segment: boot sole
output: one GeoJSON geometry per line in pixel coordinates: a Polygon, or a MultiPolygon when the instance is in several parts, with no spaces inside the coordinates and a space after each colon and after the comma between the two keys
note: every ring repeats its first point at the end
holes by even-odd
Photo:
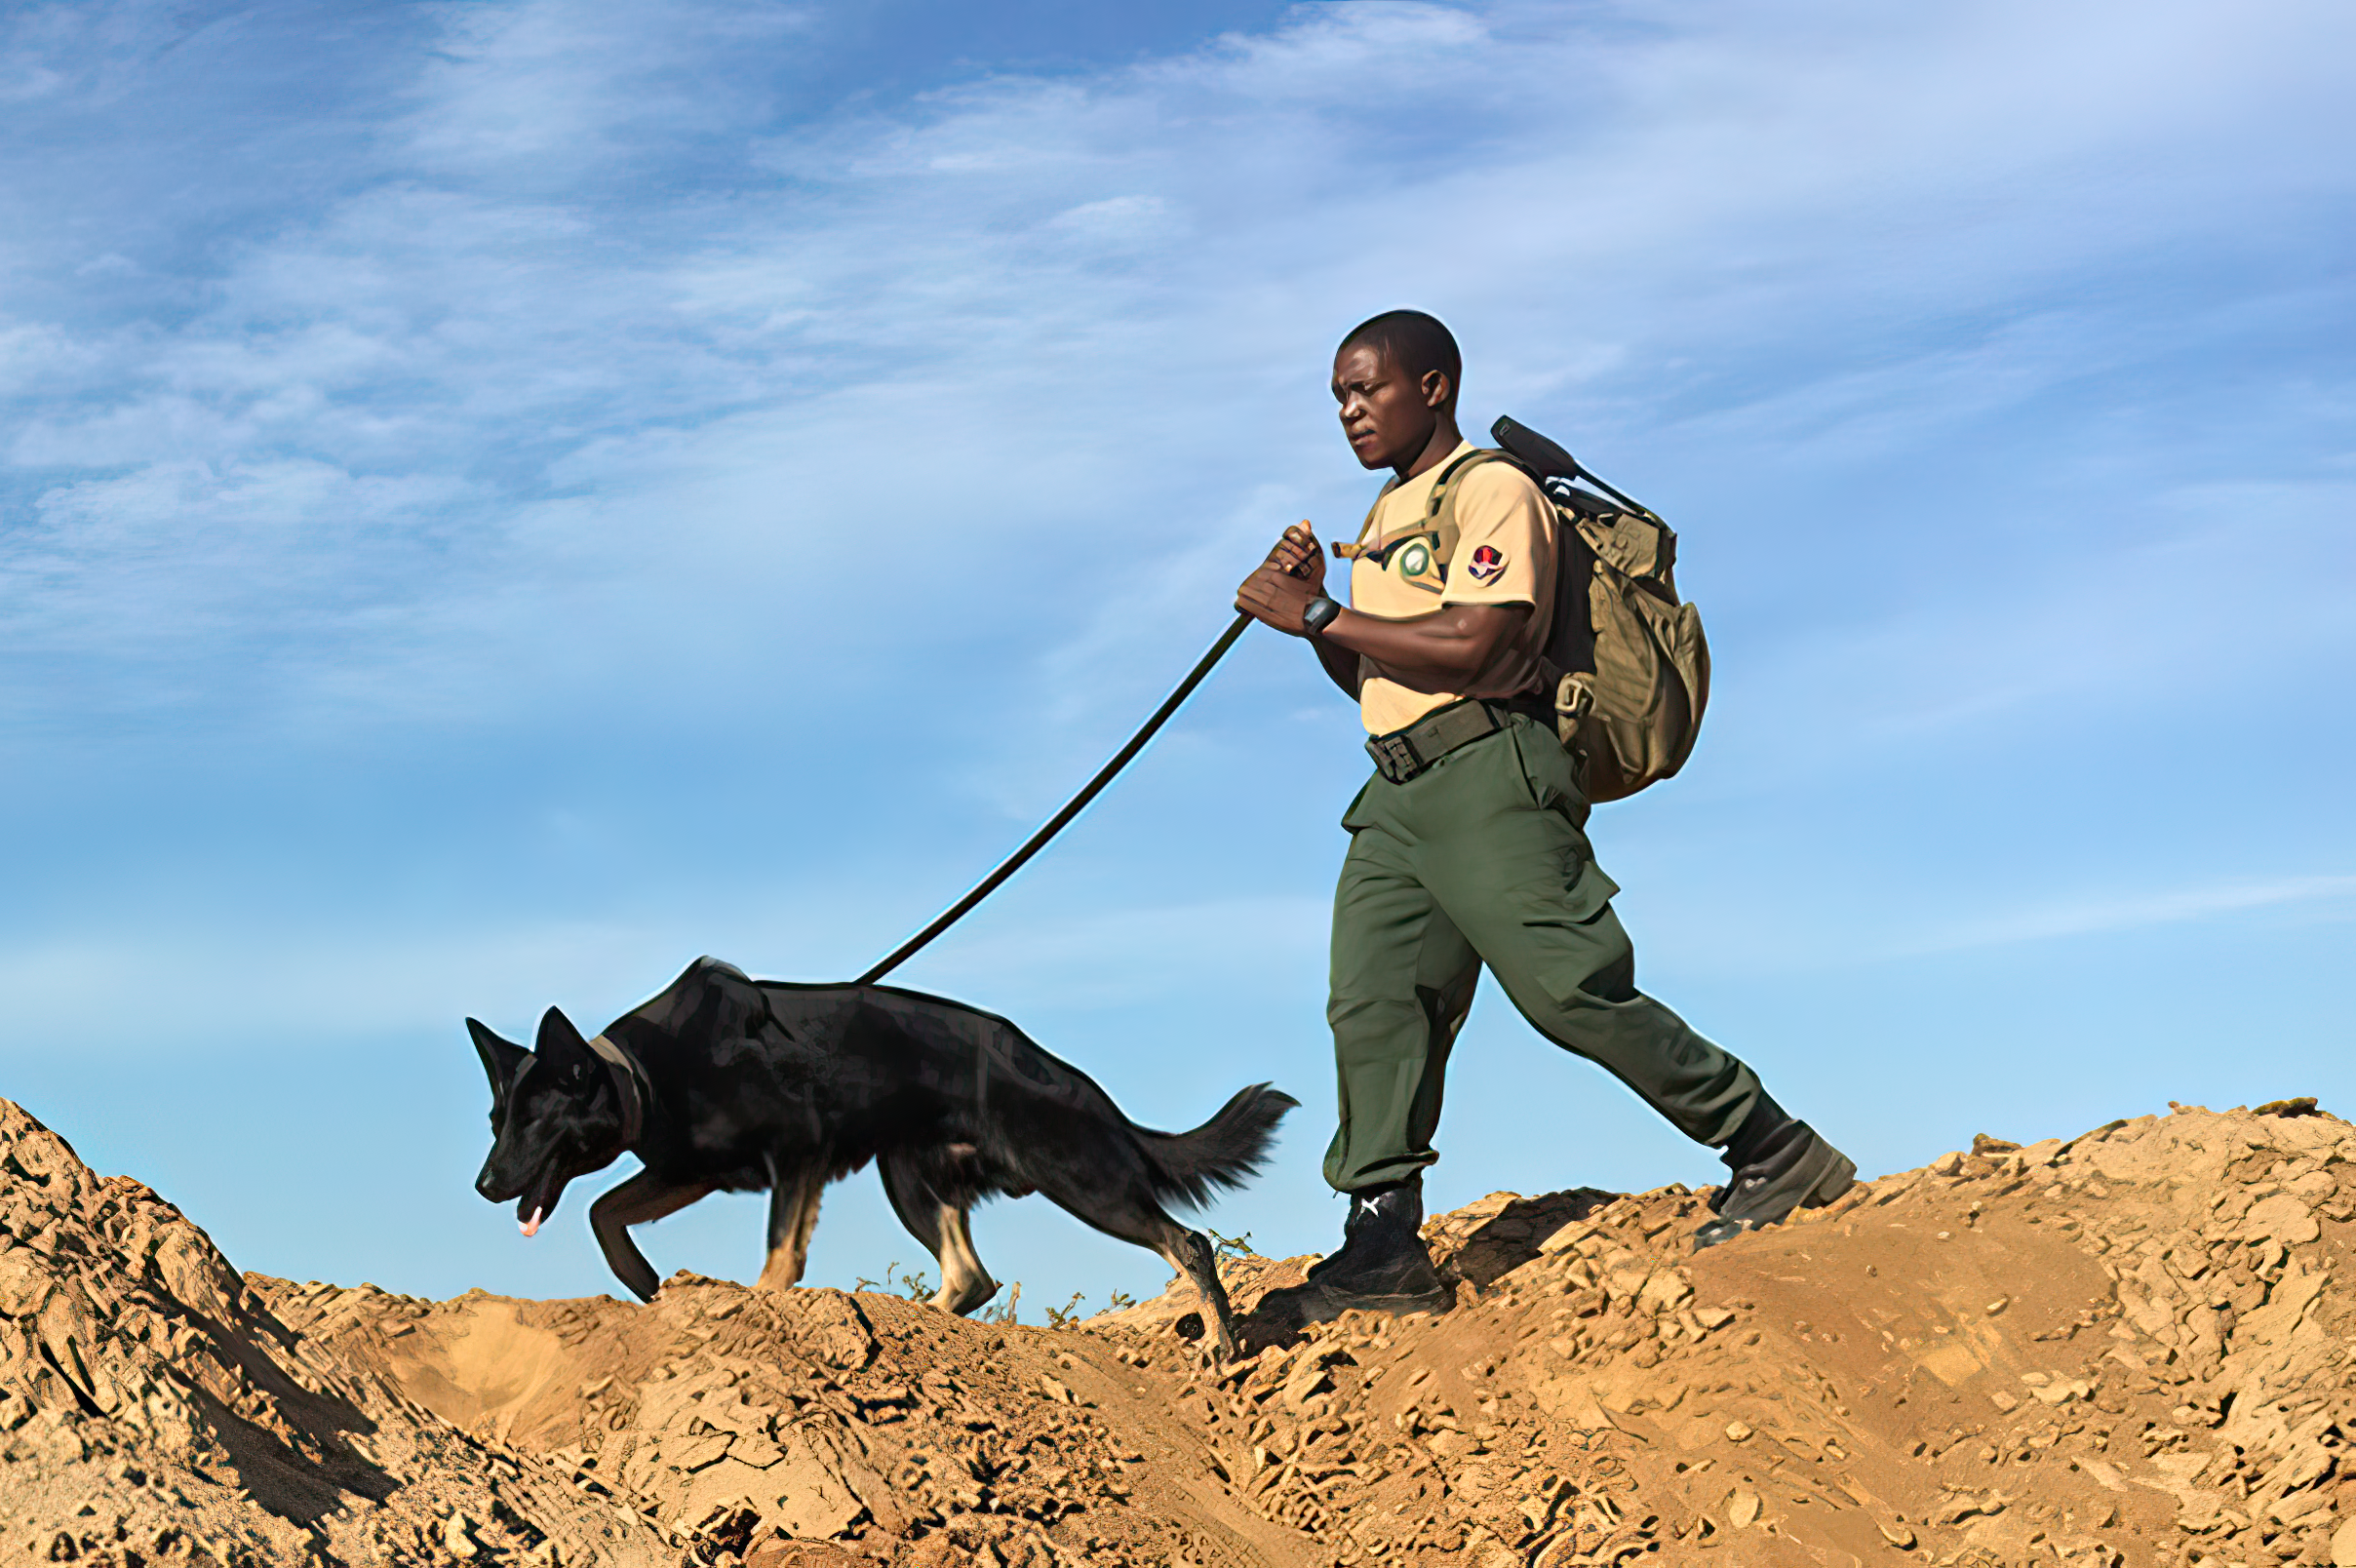
{"type": "Polygon", "coordinates": [[[1300,1322],[1306,1324],[1333,1321],[1348,1311],[1365,1311],[1402,1316],[1419,1312],[1441,1313],[1454,1304],[1454,1291],[1444,1285],[1427,1294],[1376,1296],[1348,1294],[1320,1286],[1305,1293],[1299,1301],[1300,1322]]]}

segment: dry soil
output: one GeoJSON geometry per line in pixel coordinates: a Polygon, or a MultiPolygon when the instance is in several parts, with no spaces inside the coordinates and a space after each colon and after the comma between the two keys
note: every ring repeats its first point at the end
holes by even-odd
{"type": "MultiPolygon", "coordinates": [[[[237,1274],[198,1228],[137,1181],[96,1176],[32,1117],[0,1101],[0,1559],[96,1563],[900,1564],[1409,1564],[1477,1568],[1602,1563],[2356,1564],[2356,1470],[2344,1470],[2356,1306],[2337,1276],[2356,1233],[2356,1128],[2302,1104],[2217,1113],[2189,1106],[2022,1149],[1990,1137],[1791,1223],[1694,1256],[1704,1193],[1494,1195],[1426,1228],[1458,1291],[1453,1312],[1292,1331],[1266,1308],[1245,1320],[1246,1359],[1211,1364],[1189,1289],[1060,1328],[956,1319],[895,1296],[816,1289],[774,1295],[682,1274],[653,1305],[468,1296],[438,1302],[237,1274]]],[[[1302,1263],[1244,1255],[1226,1264],[1239,1307],[1298,1280],[1302,1263]]]]}

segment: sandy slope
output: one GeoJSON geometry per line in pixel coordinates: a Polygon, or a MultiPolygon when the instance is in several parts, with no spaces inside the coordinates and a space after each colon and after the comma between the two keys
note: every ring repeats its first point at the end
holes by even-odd
{"type": "Polygon", "coordinates": [[[422,1561],[488,1550],[525,1564],[671,1561],[643,1522],[585,1514],[558,1470],[531,1455],[462,1432],[279,1318],[266,1295],[237,1274],[201,1230],[137,1181],[94,1175],[63,1142],[14,1104],[0,1100],[0,1561],[273,1563],[422,1561]]]}
{"type": "MultiPolygon", "coordinates": [[[[10,1107],[0,1125],[10,1181],[0,1271],[0,1426],[7,1426],[0,1562],[29,1547],[171,1560],[199,1540],[216,1560],[790,1562],[1317,1564],[1406,1560],[1479,1568],[1599,1562],[2279,1563],[2356,1560],[2356,1478],[2341,1468],[2354,1305],[2336,1277],[2356,1228],[2356,1129],[2330,1117],[2183,1110],[2022,1150],[1997,1142],[1873,1184],[1807,1220],[1693,1257],[1696,1194],[1499,1196],[1434,1220],[1429,1232],[1461,1283],[1454,1313],[1286,1333],[1267,1313],[1246,1322],[1248,1360],[1213,1368],[1191,1338],[1185,1290],[1064,1331],[957,1320],[896,1298],[812,1289],[775,1297],[682,1274],[653,1306],[466,1296],[440,1303],[232,1274],[196,1229],[137,1184],[93,1178],[57,1140],[10,1107]]],[[[1298,1263],[1243,1257],[1229,1267],[1240,1302],[1298,1279],[1298,1263]]]]}

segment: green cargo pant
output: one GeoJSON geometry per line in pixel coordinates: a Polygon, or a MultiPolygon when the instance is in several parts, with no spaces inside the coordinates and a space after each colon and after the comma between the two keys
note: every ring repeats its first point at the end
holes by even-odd
{"type": "Polygon", "coordinates": [[[1324,1159],[1324,1178],[1345,1193],[1412,1176],[1437,1158],[1430,1144],[1440,1115],[1445,1065],[1484,962],[1525,1018],[1553,1043],[1601,1064],[1692,1139],[1714,1146],[1730,1140],[1760,1093],[1754,1073],[1633,985],[1633,950],[1608,900],[1619,890],[1595,863],[1583,828],[1590,807],[1576,786],[1570,760],[1549,730],[1516,716],[1507,729],[1461,747],[1404,785],[1374,776],[1342,819],[1353,836],[1334,899],[1329,1010],[1339,1076],[1340,1125],[1324,1159]]]}

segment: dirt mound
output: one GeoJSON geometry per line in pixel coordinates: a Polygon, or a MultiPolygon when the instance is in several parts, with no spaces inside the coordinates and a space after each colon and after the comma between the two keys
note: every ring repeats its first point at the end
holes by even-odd
{"type": "Polygon", "coordinates": [[[850,1539],[869,1551],[928,1561],[1052,1562],[1296,1561],[1306,1544],[1230,1492],[1215,1456],[1167,1388],[1199,1370],[1203,1354],[1189,1341],[1007,1326],[952,1317],[913,1300],[821,1289],[776,1295],[680,1274],[648,1308],[603,1298],[538,1303],[475,1294],[421,1308],[365,1290],[286,1305],[289,1318],[463,1427],[542,1454],[563,1467],[585,1497],[651,1522],[695,1562],[749,1551],[755,1561],[783,1561],[784,1540],[850,1539]]]}
{"type": "Polygon", "coordinates": [[[654,1561],[658,1545],[642,1525],[584,1515],[554,1470],[539,1460],[464,1433],[290,1329],[194,1224],[137,1181],[94,1175],[64,1142],[14,1104],[0,1100],[0,1560],[218,1563],[438,1562],[487,1551],[526,1564],[654,1561]]]}
{"type": "MultiPolygon", "coordinates": [[[[359,1405],[400,1435],[368,1437],[381,1503],[338,1480],[343,1536],[289,1529],[286,1512],[213,1487],[262,1560],[394,1560],[358,1545],[413,1530],[440,1508],[521,1527],[474,1529],[479,1561],[517,1562],[565,1525],[592,1550],[674,1564],[1436,1563],[1478,1568],[1689,1560],[1723,1549],[1728,1563],[2120,1564],[2356,1562],[2356,1474],[2343,1470],[2356,1302],[2335,1280],[2356,1227],[2356,1128],[2298,1105],[2282,1114],[2179,1110],[2024,1149],[1993,1140],[1859,1189],[1835,1207],[1695,1257],[1704,1194],[1495,1196],[1427,1228],[1459,1287],[1450,1313],[1288,1330],[1269,1313],[1245,1317],[1246,1360],[1210,1365],[1188,1290],[1060,1329],[960,1320],[897,1298],[813,1289],[775,1296],[680,1274],[653,1306],[466,1296],[443,1303],[226,1275],[148,1293],[246,1327],[114,1337],[105,1365],[141,1368],[153,1389],[194,1388],[261,1346],[289,1385],[359,1405]]],[[[55,1345],[39,1308],[12,1324],[16,1431],[71,1432],[32,1489],[12,1461],[9,1528],[31,1498],[146,1493],[107,1478],[115,1453],[187,1452],[175,1475],[229,1467],[215,1415],[171,1438],[123,1385],[66,1379],[93,1352],[55,1345]]],[[[328,1486],[346,1441],[273,1391],[285,1429],[283,1470],[328,1486]]],[[[1245,1256],[1225,1265],[1240,1307],[1298,1280],[1303,1262],[1245,1256]]],[[[19,1245],[0,1264],[65,1295],[93,1272],[53,1245],[31,1273],[19,1245]]],[[[147,1195],[172,1229],[221,1268],[195,1231],[147,1195]]],[[[136,1191],[78,1175],[91,1195],[136,1191]]]]}

